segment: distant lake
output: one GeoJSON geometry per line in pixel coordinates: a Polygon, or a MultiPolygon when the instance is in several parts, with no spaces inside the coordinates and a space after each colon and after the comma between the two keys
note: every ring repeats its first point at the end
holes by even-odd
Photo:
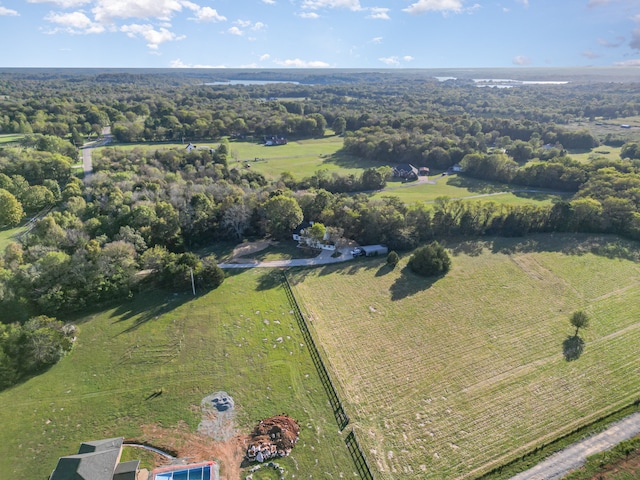
{"type": "Polygon", "coordinates": [[[230,80],[226,81],[221,81],[204,83],[204,85],[265,85],[283,83],[294,84],[298,84],[301,82],[293,81],[287,81],[283,80],[279,81],[257,80],[230,80]]]}
{"type": "MultiPolygon", "coordinates": [[[[478,87],[505,88],[512,88],[516,86],[533,85],[565,85],[569,83],[568,81],[546,81],[524,80],[515,80],[507,78],[475,78],[471,80],[478,87]]],[[[443,82],[452,80],[454,81],[459,79],[456,77],[441,77],[437,76],[435,77],[439,82],[443,82]]]]}

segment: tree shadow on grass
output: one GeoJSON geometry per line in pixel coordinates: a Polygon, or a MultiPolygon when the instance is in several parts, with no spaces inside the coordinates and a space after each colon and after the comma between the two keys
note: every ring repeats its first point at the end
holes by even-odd
{"type": "Polygon", "coordinates": [[[388,274],[392,272],[396,267],[387,263],[385,263],[378,269],[375,275],[377,277],[383,276],[388,274]]]}
{"type": "Polygon", "coordinates": [[[125,334],[136,330],[149,321],[156,319],[188,302],[194,298],[191,292],[187,292],[173,293],[160,290],[136,296],[133,300],[126,302],[117,307],[111,315],[111,318],[115,318],[115,323],[125,322],[134,319],[133,323],[118,335],[125,334]]]}
{"type": "Polygon", "coordinates": [[[582,354],[584,350],[585,343],[583,339],[577,335],[570,335],[562,342],[562,347],[563,355],[566,361],[573,361],[579,359],[582,354]]]}
{"type": "Polygon", "coordinates": [[[460,175],[456,175],[454,176],[450,176],[448,180],[448,185],[466,189],[473,193],[480,194],[484,194],[497,193],[512,190],[508,185],[489,181],[470,178],[460,175]]]}
{"type": "Polygon", "coordinates": [[[409,267],[405,266],[402,270],[400,275],[390,287],[391,296],[391,300],[394,301],[400,300],[413,295],[417,293],[428,289],[441,278],[441,276],[433,277],[424,277],[417,275],[411,271],[409,267]]]}
{"type": "Polygon", "coordinates": [[[447,246],[454,256],[462,254],[469,256],[475,257],[480,255],[486,247],[490,248],[491,247],[490,243],[485,241],[479,240],[464,240],[466,241],[457,242],[447,246]]]}
{"type": "Polygon", "coordinates": [[[269,269],[260,275],[256,288],[256,291],[264,291],[279,287],[283,280],[283,273],[281,269],[269,269]]]}

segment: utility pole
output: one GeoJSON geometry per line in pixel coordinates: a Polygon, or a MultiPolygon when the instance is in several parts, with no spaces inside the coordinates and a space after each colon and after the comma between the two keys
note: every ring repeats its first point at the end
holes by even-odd
{"type": "Polygon", "coordinates": [[[193,295],[196,296],[196,292],[194,278],[193,270],[194,269],[190,268],[190,272],[191,278],[192,287],[193,295]]]}

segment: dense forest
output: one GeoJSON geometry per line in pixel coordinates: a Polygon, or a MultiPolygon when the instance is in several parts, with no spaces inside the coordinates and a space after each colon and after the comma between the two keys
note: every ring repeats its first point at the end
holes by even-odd
{"type": "Polygon", "coordinates": [[[362,243],[384,243],[396,251],[408,250],[447,237],[496,235],[519,236],[535,232],[608,232],[640,240],[640,142],[635,128],[600,137],[587,125],[640,115],[640,95],[637,84],[578,82],[565,85],[535,85],[510,88],[479,88],[469,81],[440,81],[423,75],[341,73],[334,76],[303,75],[304,82],[255,85],[211,85],[204,77],[160,72],[121,73],[113,72],[6,72],[0,72],[0,134],[21,134],[19,143],[0,146],[0,227],[16,226],[27,216],[36,218],[28,233],[8,246],[0,258],[0,302],[3,313],[0,334],[0,385],[7,385],[42,364],[31,362],[24,373],[17,367],[15,351],[25,352],[34,332],[46,329],[53,351],[69,349],[68,337],[49,315],[58,317],[132,295],[142,288],[189,289],[191,271],[202,288],[216,288],[225,278],[214,257],[195,254],[199,249],[223,240],[239,241],[251,237],[286,237],[303,218],[325,224],[334,240],[349,239],[362,243]],[[440,198],[433,204],[405,204],[393,196],[377,199],[366,193],[384,187],[394,164],[407,163],[445,172],[456,164],[467,177],[564,192],[567,199],[550,206],[518,205],[440,198]],[[275,181],[231,163],[231,141],[258,141],[275,134],[300,139],[324,136],[328,130],[344,137],[343,154],[360,159],[388,163],[389,167],[365,168],[360,175],[330,175],[322,170],[302,179],[286,173],[275,181]],[[118,143],[140,143],[140,148],[122,149],[115,145],[94,153],[94,172],[88,182],[73,173],[81,144],[98,137],[107,125],[118,143]],[[593,156],[588,163],[572,159],[569,150],[589,150],[597,146],[622,147],[619,160],[593,156]],[[200,150],[142,148],[144,142],[217,142],[217,148],[200,150]]]}

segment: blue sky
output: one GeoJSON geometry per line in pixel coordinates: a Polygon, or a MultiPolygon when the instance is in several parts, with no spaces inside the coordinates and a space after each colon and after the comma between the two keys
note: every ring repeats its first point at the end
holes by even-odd
{"type": "Polygon", "coordinates": [[[0,67],[159,67],[280,68],[286,67],[369,68],[547,67],[640,65],[640,0],[0,0],[0,67]]]}

